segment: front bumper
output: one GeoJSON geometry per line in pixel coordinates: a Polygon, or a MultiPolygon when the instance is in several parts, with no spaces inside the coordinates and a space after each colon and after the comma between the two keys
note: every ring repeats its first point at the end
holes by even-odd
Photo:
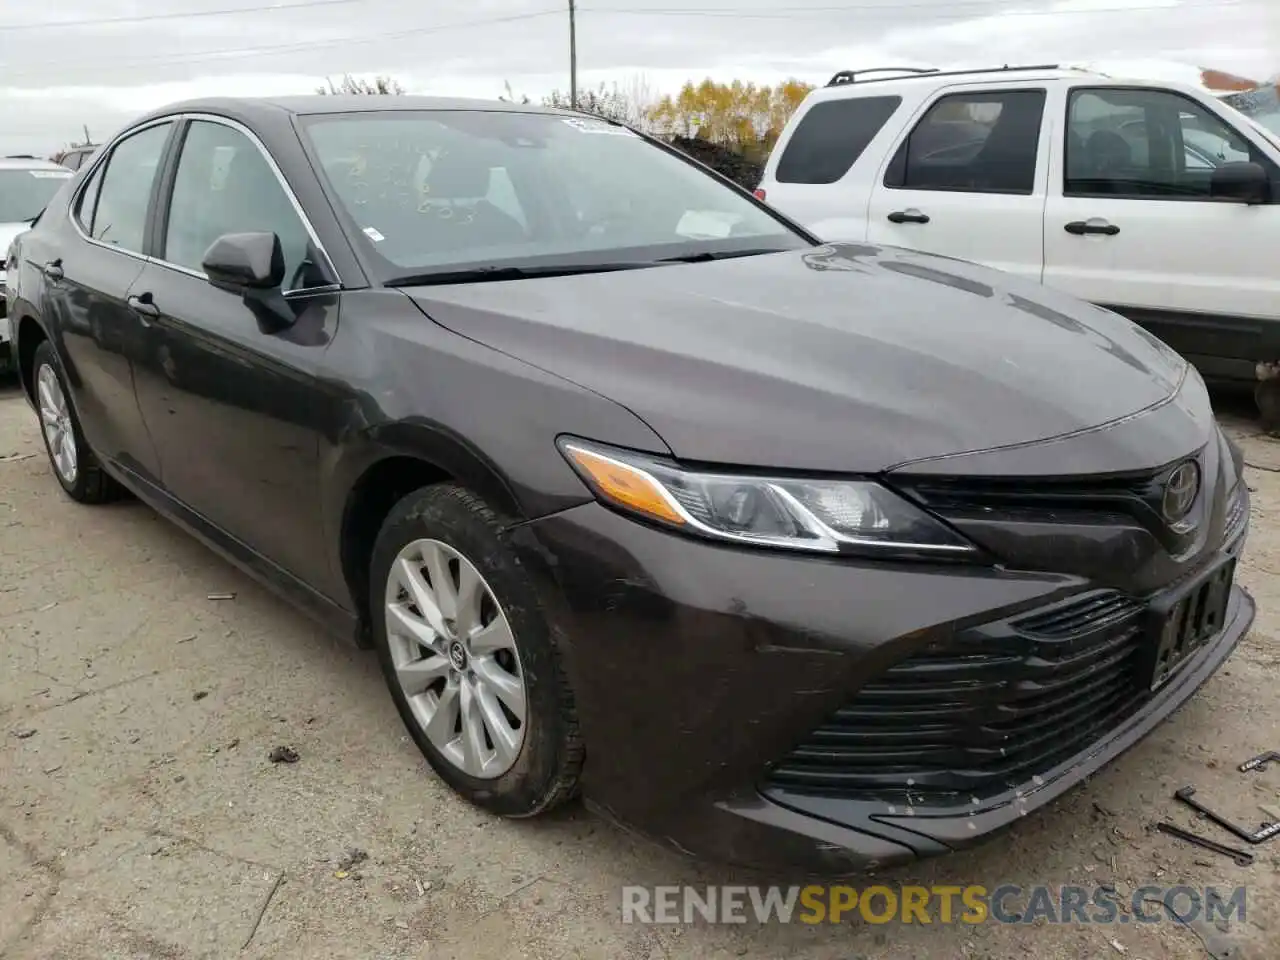
{"type": "MultiPolygon", "coordinates": [[[[1231,593],[1223,628],[1154,694],[1143,698],[1070,756],[1028,774],[1017,787],[968,798],[963,809],[944,804],[908,810],[891,799],[789,788],[770,781],[770,772],[866,686],[914,654],[978,625],[1022,617],[1097,587],[1080,576],[975,568],[856,562],[729,548],[682,538],[629,521],[593,503],[518,527],[510,534],[526,568],[535,575],[572,683],[587,753],[583,787],[587,802],[604,814],[691,855],[743,866],[827,874],[851,873],[962,847],[1007,826],[1076,784],[1131,746],[1189,698],[1230,654],[1254,620],[1254,603],[1238,586],[1231,593]]],[[[1215,557],[1240,551],[1244,530],[1215,557]]]]}

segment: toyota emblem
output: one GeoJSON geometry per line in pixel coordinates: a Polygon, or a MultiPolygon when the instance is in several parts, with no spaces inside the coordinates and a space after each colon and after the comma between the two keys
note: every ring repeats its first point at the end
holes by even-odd
{"type": "Polygon", "coordinates": [[[1166,482],[1161,502],[1161,509],[1165,521],[1171,525],[1178,524],[1186,518],[1194,505],[1200,489],[1200,469],[1194,461],[1186,461],[1178,466],[1171,474],[1166,482]]]}

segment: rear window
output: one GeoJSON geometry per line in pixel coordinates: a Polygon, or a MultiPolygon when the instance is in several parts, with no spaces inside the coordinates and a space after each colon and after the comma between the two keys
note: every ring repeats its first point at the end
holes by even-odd
{"type": "Polygon", "coordinates": [[[776,180],[783,183],[814,184],[830,184],[842,179],[901,103],[901,98],[896,96],[850,98],[826,101],[815,104],[804,114],[786,145],[777,167],[776,180]]]}

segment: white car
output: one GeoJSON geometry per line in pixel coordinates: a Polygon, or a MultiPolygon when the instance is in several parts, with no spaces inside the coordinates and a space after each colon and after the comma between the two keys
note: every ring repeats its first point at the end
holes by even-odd
{"type": "Polygon", "coordinates": [[[1124,314],[1187,356],[1209,380],[1256,383],[1260,408],[1280,412],[1280,275],[1274,256],[1280,245],[1280,140],[1206,90],[1188,85],[1118,78],[1079,69],[1039,66],[948,72],[893,69],[842,72],[808,96],[787,124],[767,163],[757,195],[825,240],[897,245],[974,261],[1036,280],[1124,314]]]}
{"type": "Polygon", "coordinates": [[[58,164],[28,156],[0,158],[0,256],[5,257],[0,263],[0,371],[7,367],[9,348],[12,338],[8,317],[6,288],[8,253],[13,240],[30,226],[32,221],[65,183],[74,175],[72,171],[58,164]]]}

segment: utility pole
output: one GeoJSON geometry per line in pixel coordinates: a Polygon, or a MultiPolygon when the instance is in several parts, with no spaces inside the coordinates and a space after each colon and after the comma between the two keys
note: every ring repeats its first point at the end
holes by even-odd
{"type": "Polygon", "coordinates": [[[570,94],[571,108],[576,110],[578,105],[577,90],[576,24],[576,5],[575,0],[568,0],[569,14],[570,77],[570,94]]]}

